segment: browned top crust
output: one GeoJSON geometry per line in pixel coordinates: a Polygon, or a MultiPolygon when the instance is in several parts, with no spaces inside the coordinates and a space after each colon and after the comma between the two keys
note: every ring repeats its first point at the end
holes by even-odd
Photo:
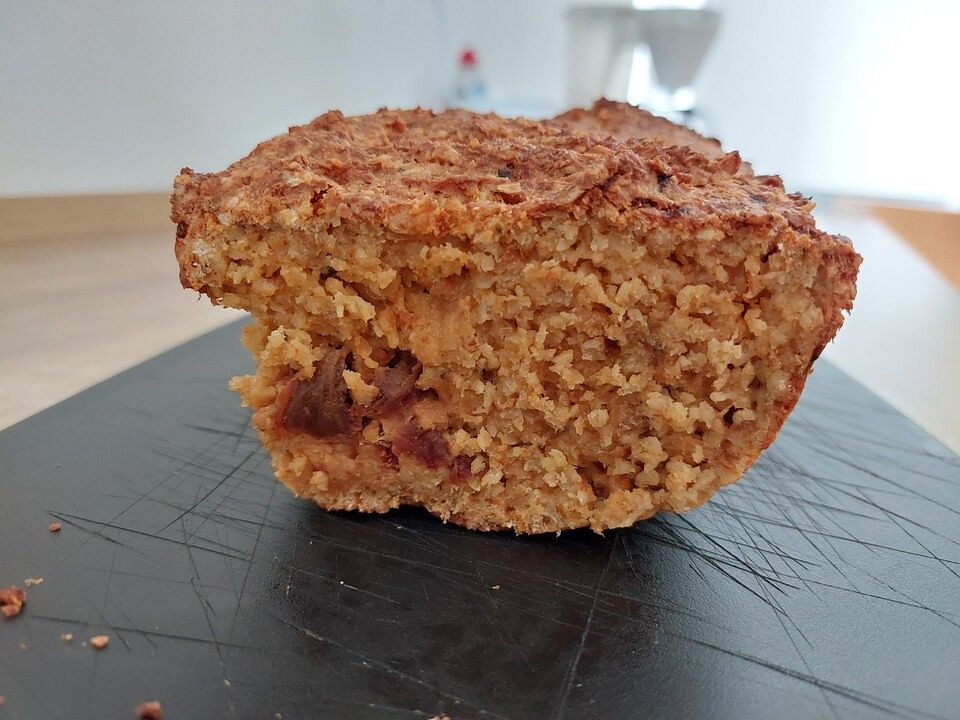
{"type": "Polygon", "coordinates": [[[710,158],[722,158],[725,154],[718,140],[703,136],[688,128],[629,104],[600,98],[589,108],[573,108],[555,117],[551,122],[565,128],[624,139],[638,139],[647,140],[662,146],[686,146],[710,158]]]}
{"type": "Polygon", "coordinates": [[[395,232],[440,235],[471,235],[482,230],[525,225],[550,212],[599,215],[614,225],[661,223],[695,226],[763,225],[778,231],[788,225],[801,232],[818,235],[809,212],[813,204],[804,197],[785,193],[779,177],[744,175],[738,152],[723,154],[709,140],[710,156],[687,147],[665,145],[664,141],[617,138],[564,128],[554,124],[453,110],[436,113],[416,108],[351,117],[334,110],[259,145],[252,153],[220,173],[200,174],[186,168],[175,180],[172,217],[182,238],[201,215],[213,215],[221,224],[243,223],[287,227],[319,227],[350,220],[375,223],[395,232]]]}

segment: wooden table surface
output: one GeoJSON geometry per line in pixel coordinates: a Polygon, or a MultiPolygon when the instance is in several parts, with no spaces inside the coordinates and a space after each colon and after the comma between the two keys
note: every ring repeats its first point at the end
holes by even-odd
{"type": "Polygon", "coordinates": [[[243,316],[237,311],[218,308],[179,287],[177,263],[173,255],[173,232],[166,197],[129,199],[93,198],[85,201],[73,198],[0,200],[0,330],[0,430],[178,344],[243,316]]]}
{"type": "MultiPolygon", "coordinates": [[[[217,308],[180,288],[173,252],[173,230],[166,218],[165,197],[153,194],[124,200],[85,199],[2,200],[0,204],[3,232],[0,236],[0,419],[1,429],[169,348],[243,316],[239,312],[217,308]]],[[[886,223],[856,204],[833,202],[817,211],[820,227],[850,236],[864,259],[854,311],[825,356],[953,449],[960,452],[960,292],[917,251],[886,223]]]]}

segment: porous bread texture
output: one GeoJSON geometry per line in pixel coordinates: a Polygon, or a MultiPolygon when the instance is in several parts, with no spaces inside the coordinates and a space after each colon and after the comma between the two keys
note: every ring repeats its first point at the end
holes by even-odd
{"type": "MultiPolygon", "coordinates": [[[[556,136],[550,128],[541,142],[615,154],[607,177],[573,168],[578,193],[567,195],[548,164],[510,162],[502,145],[477,156],[520,176],[508,192],[479,191],[471,214],[460,177],[454,191],[428,193],[423,217],[412,211],[406,188],[390,185],[379,202],[365,206],[363,181],[327,189],[316,208],[278,196],[274,156],[261,175],[253,162],[218,177],[181,175],[174,205],[182,279],[220,303],[249,310],[256,320],[243,334],[258,363],[256,374],[234,379],[283,483],[326,508],[382,512],[406,504],[420,505],[442,518],[473,528],[534,533],[589,526],[597,531],[624,526],[663,510],[686,511],[741,475],[774,437],[798,397],[812,362],[836,331],[853,299],[858,257],[846,241],[816,231],[805,205],[770,179],[739,176],[739,162],[573,135],[556,136]],[[320,397],[344,397],[342,430],[320,437],[291,422],[290,406],[299,388],[309,388],[321,372],[320,397]],[[416,387],[397,402],[379,406],[390,367],[405,368],[416,387]],[[346,209],[330,220],[331,192],[346,209]]],[[[443,120],[504,136],[501,121],[461,115],[443,120]]],[[[541,130],[506,126],[523,137],[512,149],[522,155],[541,130]]],[[[367,131],[366,117],[359,124],[332,123],[335,132],[367,131]]],[[[321,123],[318,135],[325,144],[332,129],[321,123]]],[[[469,151],[452,142],[460,163],[469,151]]],[[[406,128],[423,118],[400,115],[406,128]]]]}
{"type": "Polygon", "coordinates": [[[556,219],[531,233],[470,244],[430,243],[421,238],[391,237],[378,228],[342,226],[321,237],[282,230],[225,229],[217,239],[226,251],[212,254],[206,277],[226,304],[250,310],[259,321],[245,331],[245,341],[258,360],[257,374],[234,380],[272,456],[279,477],[296,492],[328,508],[382,512],[402,504],[420,504],[439,516],[475,528],[541,532],[588,525],[597,530],[627,525],[663,509],[682,511],[700,504],[717,488],[737,479],[772,439],[800,391],[811,361],[842,320],[833,298],[845,279],[810,238],[745,233],[729,238],[705,229],[699,236],[676,235],[658,227],[641,236],[603,232],[593,224],[556,219]],[[352,368],[343,374],[354,404],[366,405],[378,395],[372,374],[404,348],[424,366],[416,387],[432,392],[394,414],[367,424],[356,437],[322,440],[278,427],[278,398],[293,378],[311,378],[317,362],[339,347],[350,351],[352,368]],[[413,416],[421,428],[438,430],[450,449],[441,467],[427,468],[416,456],[396,452],[391,465],[383,456],[413,416]],[[452,466],[458,456],[468,461],[469,473],[452,466]]]}

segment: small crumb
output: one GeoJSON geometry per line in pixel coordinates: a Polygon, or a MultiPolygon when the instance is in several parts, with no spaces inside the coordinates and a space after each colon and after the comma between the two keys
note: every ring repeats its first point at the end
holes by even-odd
{"type": "Polygon", "coordinates": [[[276,713],[275,716],[275,720],[283,720],[283,715],[280,713],[276,713]]]}
{"type": "Polygon", "coordinates": [[[225,678],[223,682],[225,687],[230,688],[231,686],[231,684],[229,680],[225,678]]]}
{"type": "Polygon", "coordinates": [[[15,586],[11,586],[4,589],[0,589],[0,612],[8,619],[19,615],[26,600],[26,595],[23,590],[15,586]]]}
{"type": "Polygon", "coordinates": [[[499,584],[497,585],[492,586],[493,591],[494,590],[500,590],[500,586],[501,587],[499,584]]]}
{"type": "Polygon", "coordinates": [[[60,635],[60,640],[66,643],[71,643],[74,639],[74,635],[71,633],[65,633],[60,635]]]}
{"type": "Polygon", "coordinates": [[[28,648],[27,644],[25,642],[21,642],[20,644],[19,642],[19,648],[22,652],[23,651],[27,650],[28,648]]]}
{"type": "Polygon", "coordinates": [[[48,528],[51,533],[55,533],[61,531],[61,523],[57,522],[52,522],[48,528]]]}
{"type": "Polygon", "coordinates": [[[5,705],[6,701],[6,700],[5,696],[0,695],[0,706],[1,706],[5,705]]]}
{"type": "Polygon", "coordinates": [[[95,648],[99,650],[106,648],[109,643],[109,636],[104,635],[94,636],[95,637],[90,638],[90,644],[95,648]]]}
{"type": "Polygon", "coordinates": [[[24,581],[25,586],[29,588],[43,583],[44,579],[41,577],[34,578],[26,578],[24,581]]]}
{"type": "Polygon", "coordinates": [[[163,716],[161,703],[155,700],[139,704],[135,709],[136,717],[140,720],[162,720],[163,716]]]}

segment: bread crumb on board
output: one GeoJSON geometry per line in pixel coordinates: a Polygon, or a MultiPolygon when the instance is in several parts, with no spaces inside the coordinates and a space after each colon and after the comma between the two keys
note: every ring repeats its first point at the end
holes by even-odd
{"type": "Polygon", "coordinates": [[[61,523],[57,522],[52,522],[48,527],[49,532],[54,533],[61,531],[61,523]]]}
{"type": "Polygon", "coordinates": [[[107,647],[110,639],[109,636],[103,635],[99,635],[90,638],[89,642],[94,648],[99,650],[103,649],[107,647]]]}
{"type": "Polygon", "coordinates": [[[140,720],[162,720],[163,716],[162,707],[159,701],[154,700],[142,703],[135,707],[135,711],[136,717],[140,720]]]}
{"type": "Polygon", "coordinates": [[[74,639],[74,635],[71,633],[64,633],[60,635],[60,640],[66,643],[71,643],[74,639]]]}
{"type": "Polygon", "coordinates": [[[9,619],[19,615],[26,600],[26,595],[23,590],[15,586],[11,586],[0,590],[0,611],[5,617],[9,619]]]}
{"type": "Polygon", "coordinates": [[[32,577],[24,579],[24,585],[29,588],[43,583],[45,578],[39,577],[32,577]]]}

